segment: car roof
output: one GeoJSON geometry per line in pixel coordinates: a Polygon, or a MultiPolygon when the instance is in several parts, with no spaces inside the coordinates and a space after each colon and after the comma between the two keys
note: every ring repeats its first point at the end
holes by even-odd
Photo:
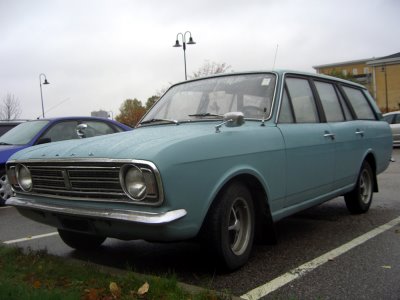
{"type": "Polygon", "coordinates": [[[287,74],[291,74],[298,75],[308,76],[316,78],[320,78],[344,83],[348,85],[352,85],[360,88],[367,89],[361,84],[340,78],[327,75],[323,74],[314,73],[303,71],[299,71],[287,69],[277,69],[275,70],[267,70],[245,71],[241,72],[221,73],[203,77],[196,78],[189,80],[180,82],[171,86],[173,86],[193,81],[209,78],[224,77],[224,76],[241,75],[257,74],[268,73],[272,73],[281,76],[281,77],[287,74]]]}
{"type": "Polygon", "coordinates": [[[390,112],[383,114],[383,116],[391,115],[396,114],[400,114],[400,111],[394,111],[390,112]]]}
{"type": "Polygon", "coordinates": [[[36,121],[43,120],[53,122],[61,121],[66,120],[85,120],[102,121],[109,122],[113,124],[122,128],[124,128],[127,130],[132,129],[132,127],[126,125],[115,120],[101,117],[85,116],[67,116],[65,117],[60,117],[44,118],[40,118],[33,120],[29,120],[32,121],[36,121]]]}

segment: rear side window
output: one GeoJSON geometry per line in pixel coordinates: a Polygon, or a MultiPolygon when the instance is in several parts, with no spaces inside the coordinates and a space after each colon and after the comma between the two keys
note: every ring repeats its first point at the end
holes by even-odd
{"type": "Polygon", "coordinates": [[[376,120],[375,114],[374,113],[366,98],[361,90],[353,88],[347,87],[343,87],[343,89],[352,106],[355,113],[358,119],[372,120],[376,120]]]}
{"type": "Polygon", "coordinates": [[[308,80],[300,78],[286,78],[286,84],[293,109],[295,121],[298,123],[315,123],[319,122],[319,119],[316,106],[311,87],[310,86],[308,80]]]}
{"type": "Polygon", "coordinates": [[[340,102],[336,92],[335,88],[332,84],[328,83],[315,81],[315,85],[319,95],[325,114],[326,118],[328,122],[335,122],[344,121],[344,117],[340,102]]]}
{"type": "Polygon", "coordinates": [[[392,124],[395,118],[395,115],[391,114],[393,115],[387,115],[382,118],[387,122],[387,123],[392,124]]]}

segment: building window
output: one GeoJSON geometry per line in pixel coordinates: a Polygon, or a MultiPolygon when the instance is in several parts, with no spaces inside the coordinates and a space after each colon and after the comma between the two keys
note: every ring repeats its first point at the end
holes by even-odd
{"type": "Polygon", "coordinates": [[[358,71],[357,68],[353,68],[352,73],[354,75],[358,75],[358,71]]]}
{"type": "Polygon", "coordinates": [[[347,70],[343,69],[345,70],[342,70],[342,74],[345,76],[347,76],[347,70]]]}
{"type": "Polygon", "coordinates": [[[369,68],[368,67],[364,67],[364,74],[369,74],[370,72],[369,73],[369,68]]]}

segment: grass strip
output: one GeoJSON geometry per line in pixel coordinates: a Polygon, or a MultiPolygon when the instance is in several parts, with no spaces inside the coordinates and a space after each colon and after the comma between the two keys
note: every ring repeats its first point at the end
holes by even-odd
{"type": "Polygon", "coordinates": [[[210,300],[227,299],[207,290],[190,293],[179,286],[177,280],[173,276],[159,277],[140,275],[128,271],[120,274],[111,274],[90,263],[72,261],[49,255],[44,251],[35,251],[5,246],[0,246],[0,299],[27,299],[32,300],[63,299],[102,300],[147,299],[167,300],[172,299],[210,300]]]}

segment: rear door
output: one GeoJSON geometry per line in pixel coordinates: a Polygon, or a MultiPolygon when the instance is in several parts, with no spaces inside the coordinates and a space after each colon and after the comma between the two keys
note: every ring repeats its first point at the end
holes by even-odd
{"type": "Polygon", "coordinates": [[[286,151],[286,165],[285,167],[287,176],[286,185],[286,196],[285,207],[296,205],[307,200],[316,200],[329,193],[332,189],[334,174],[335,139],[328,125],[321,120],[319,105],[314,96],[313,90],[310,84],[310,79],[303,77],[286,77],[284,90],[278,122],[278,127],[281,131],[284,138],[286,151]]]}
{"type": "Polygon", "coordinates": [[[355,120],[348,104],[336,84],[330,81],[314,80],[314,83],[325,114],[326,121],[335,138],[334,177],[333,189],[337,190],[353,184],[358,173],[360,164],[360,159],[362,159],[364,129],[362,122],[355,120]]]}

